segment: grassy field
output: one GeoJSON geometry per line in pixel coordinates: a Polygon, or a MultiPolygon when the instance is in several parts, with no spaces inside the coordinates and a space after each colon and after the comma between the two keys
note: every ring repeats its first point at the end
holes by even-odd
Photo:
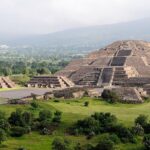
{"type": "MultiPolygon", "coordinates": [[[[87,98],[84,98],[80,100],[62,100],[61,102],[47,101],[45,102],[39,101],[40,107],[38,110],[32,110],[29,105],[24,106],[14,105],[16,106],[8,105],[0,105],[0,110],[5,111],[8,115],[17,108],[21,108],[24,110],[28,110],[32,111],[36,116],[40,110],[43,109],[48,109],[53,111],[55,110],[59,110],[63,112],[62,121],[61,125],[58,130],[53,133],[53,135],[49,136],[43,136],[37,133],[32,133],[28,135],[26,135],[20,138],[8,138],[6,142],[5,141],[0,149],[5,150],[14,150],[21,146],[23,146],[27,148],[27,150],[51,150],[51,143],[55,137],[60,136],[65,137],[69,139],[75,143],[80,142],[83,144],[90,143],[95,144],[99,139],[102,135],[94,137],[94,138],[90,140],[86,140],[85,136],[81,136],[75,137],[66,135],[65,131],[67,127],[71,126],[71,124],[72,124],[79,119],[85,118],[95,112],[111,112],[111,113],[116,115],[119,121],[127,126],[132,126],[134,123],[134,119],[140,114],[144,114],[149,116],[150,118],[150,103],[138,104],[109,104],[105,102],[99,100],[87,98]],[[85,107],[84,105],[84,101],[88,101],[90,102],[89,107],[85,107]]],[[[136,150],[140,149],[141,145],[141,139],[138,139],[138,144],[123,144],[117,145],[116,149],[121,150],[136,150]]]]}

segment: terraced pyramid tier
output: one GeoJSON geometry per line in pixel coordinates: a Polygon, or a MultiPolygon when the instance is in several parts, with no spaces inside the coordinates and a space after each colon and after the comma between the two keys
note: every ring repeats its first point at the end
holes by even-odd
{"type": "Polygon", "coordinates": [[[9,77],[0,77],[0,88],[14,88],[15,87],[15,83],[10,80],[9,77]]]}
{"type": "Polygon", "coordinates": [[[56,73],[55,75],[64,76],[71,80],[73,82],[77,85],[90,86],[143,86],[146,84],[150,84],[150,43],[142,41],[135,41],[131,40],[133,41],[119,41],[99,50],[91,53],[84,58],[75,60],[70,63],[69,65],[62,70],[56,73]]]}

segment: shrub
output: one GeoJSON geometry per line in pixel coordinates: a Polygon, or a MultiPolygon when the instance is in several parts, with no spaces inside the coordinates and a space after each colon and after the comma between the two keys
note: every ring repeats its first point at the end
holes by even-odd
{"type": "Polygon", "coordinates": [[[53,118],[52,117],[52,115],[51,111],[47,110],[43,110],[39,112],[39,120],[42,121],[49,119],[53,118]]]}
{"type": "Polygon", "coordinates": [[[122,125],[120,124],[121,125],[116,125],[114,128],[114,133],[116,133],[121,140],[121,141],[125,143],[128,142],[134,142],[134,137],[130,130],[122,125]]]}
{"type": "Polygon", "coordinates": [[[62,112],[58,111],[57,110],[54,114],[53,122],[58,123],[62,122],[61,121],[61,118],[62,112]]]}
{"type": "Polygon", "coordinates": [[[110,113],[96,113],[91,116],[91,117],[95,118],[94,119],[99,121],[99,123],[103,130],[102,131],[102,132],[109,131],[110,131],[111,128],[117,123],[117,119],[116,116],[115,116],[110,113]]]}
{"type": "Polygon", "coordinates": [[[113,150],[114,148],[114,143],[110,140],[108,139],[104,139],[100,141],[95,148],[95,150],[113,150]]]}
{"type": "Polygon", "coordinates": [[[10,124],[16,126],[22,126],[22,110],[20,109],[16,109],[16,111],[11,113],[10,117],[8,119],[10,124]]]}
{"type": "Polygon", "coordinates": [[[144,127],[144,132],[148,134],[150,133],[150,123],[147,123],[144,127]]]}
{"type": "Polygon", "coordinates": [[[89,133],[87,137],[87,139],[90,139],[95,136],[95,131],[94,133],[93,131],[89,133]]]}
{"type": "Polygon", "coordinates": [[[150,148],[150,134],[146,135],[145,135],[143,139],[143,142],[146,150],[149,150],[150,148]]]}
{"type": "Polygon", "coordinates": [[[102,95],[101,95],[103,99],[110,103],[117,103],[115,102],[120,101],[120,97],[114,92],[110,90],[106,89],[102,92],[102,95]]]}
{"type": "Polygon", "coordinates": [[[82,120],[78,120],[76,124],[74,126],[74,132],[79,134],[80,133],[87,135],[88,135],[93,132],[96,134],[103,132],[111,131],[109,130],[116,124],[117,120],[117,118],[115,116],[110,114],[111,113],[96,113],[92,115],[91,116],[91,117],[86,118],[82,120]]]}
{"type": "Polygon", "coordinates": [[[84,106],[87,107],[89,106],[89,102],[87,100],[85,103],[84,101],[84,106]]]}
{"type": "Polygon", "coordinates": [[[7,135],[6,137],[6,132],[2,129],[0,129],[0,145],[4,140],[5,142],[7,135]]]}
{"type": "Polygon", "coordinates": [[[6,119],[6,115],[5,112],[0,111],[0,121],[2,119],[6,119]]]}
{"type": "Polygon", "coordinates": [[[44,120],[40,122],[39,129],[42,130],[43,128],[47,128],[47,129],[51,128],[52,122],[51,120],[44,120]]]}
{"type": "Polygon", "coordinates": [[[30,106],[31,105],[33,109],[35,109],[39,108],[39,105],[35,100],[32,102],[31,102],[30,106]]]}
{"type": "Polygon", "coordinates": [[[18,150],[26,150],[26,148],[22,146],[17,149],[18,150]]]}
{"type": "Polygon", "coordinates": [[[21,118],[22,122],[22,125],[25,126],[30,126],[32,124],[33,120],[33,114],[30,112],[24,112],[21,117],[23,118],[21,118]]]}
{"type": "Polygon", "coordinates": [[[138,124],[142,126],[143,127],[145,127],[146,126],[148,121],[148,117],[144,115],[139,115],[135,120],[135,124],[138,124]]]}
{"type": "Polygon", "coordinates": [[[55,138],[53,142],[52,143],[52,150],[71,150],[69,149],[71,145],[70,141],[67,140],[62,138],[55,138]]]}
{"type": "Polygon", "coordinates": [[[16,112],[12,112],[9,118],[8,119],[9,123],[14,126],[28,126],[32,124],[33,118],[33,114],[29,112],[22,112],[22,110],[20,109],[16,109],[16,112]]]}
{"type": "Polygon", "coordinates": [[[115,134],[111,134],[109,137],[109,139],[110,139],[116,144],[118,144],[120,141],[119,137],[114,133],[115,134]]]}
{"type": "Polygon", "coordinates": [[[142,126],[140,124],[136,124],[135,127],[132,128],[132,131],[134,135],[137,135],[142,136],[144,134],[144,130],[142,126]]]}
{"type": "Polygon", "coordinates": [[[10,126],[9,122],[5,119],[0,119],[0,128],[6,131],[7,133],[9,131],[10,127],[10,126]]]}
{"type": "Polygon", "coordinates": [[[75,147],[74,146],[74,150],[82,150],[82,147],[80,143],[77,143],[75,147]]]}
{"type": "Polygon", "coordinates": [[[25,128],[18,126],[14,126],[16,127],[12,127],[11,130],[11,136],[16,137],[20,137],[26,133],[27,132],[25,128]]]}
{"type": "Polygon", "coordinates": [[[41,130],[41,134],[44,135],[49,135],[50,134],[50,130],[46,129],[48,128],[44,128],[41,130]]]}
{"type": "Polygon", "coordinates": [[[60,102],[60,100],[54,100],[54,102],[60,102]]]}
{"type": "MultiPolygon", "coordinates": [[[[91,144],[87,144],[85,145],[84,145],[81,147],[81,150],[95,150],[95,147],[91,144]]],[[[77,150],[78,150],[78,149],[74,149],[77,150]]],[[[79,150],[80,150],[80,149],[79,149],[79,150]]]]}

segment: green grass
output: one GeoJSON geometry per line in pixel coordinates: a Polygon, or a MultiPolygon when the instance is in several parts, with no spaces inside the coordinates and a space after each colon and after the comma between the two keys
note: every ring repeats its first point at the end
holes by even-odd
{"type": "MultiPolygon", "coordinates": [[[[0,110],[4,111],[7,113],[7,117],[13,110],[14,112],[16,108],[21,108],[22,110],[26,110],[31,111],[37,116],[39,111],[43,109],[48,109],[53,111],[55,110],[59,110],[63,112],[62,121],[61,125],[60,126],[57,131],[54,132],[53,135],[49,136],[43,136],[37,133],[32,133],[28,135],[26,135],[20,138],[9,138],[5,143],[4,141],[3,145],[1,149],[6,150],[13,150],[21,146],[23,146],[27,148],[27,150],[51,150],[51,143],[56,136],[61,136],[66,137],[75,143],[80,142],[83,144],[89,143],[96,144],[96,143],[99,139],[101,135],[97,136],[92,139],[88,141],[86,139],[84,136],[77,136],[79,137],[70,136],[66,135],[65,130],[66,132],[67,127],[71,126],[74,122],[78,120],[86,117],[90,115],[95,112],[110,112],[115,115],[116,115],[119,121],[127,126],[132,126],[134,123],[134,119],[140,114],[144,114],[150,117],[149,113],[150,103],[138,104],[109,104],[103,101],[88,98],[84,98],[80,100],[61,100],[60,102],[48,101],[41,101],[39,102],[40,108],[36,110],[32,110],[30,106],[28,105],[0,105],[0,110]],[[88,101],[90,102],[89,107],[85,107],[84,105],[84,101],[88,101]]],[[[141,139],[138,139],[138,143],[136,144],[121,144],[116,146],[116,149],[121,150],[136,150],[140,149],[141,145],[141,139]]]]}

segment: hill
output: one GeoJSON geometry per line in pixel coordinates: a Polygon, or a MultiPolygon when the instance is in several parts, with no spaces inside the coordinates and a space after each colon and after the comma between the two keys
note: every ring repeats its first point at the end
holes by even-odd
{"type": "Polygon", "coordinates": [[[49,34],[45,35],[36,35],[23,37],[15,38],[6,38],[0,37],[1,43],[15,46],[18,45],[28,45],[36,47],[42,47],[47,48],[51,51],[52,50],[60,50],[65,51],[63,50],[85,51],[83,50],[88,51],[92,50],[97,49],[111,43],[112,42],[117,40],[134,39],[141,40],[145,40],[149,41],[150,39],[150,32],[149,28],[150,24],[150,18],[146,18],[148,19],[143,19],[129,22],[114,24],[108,25],[104,25],[88,27],[73,29],[63,31],[49,34]]]}

